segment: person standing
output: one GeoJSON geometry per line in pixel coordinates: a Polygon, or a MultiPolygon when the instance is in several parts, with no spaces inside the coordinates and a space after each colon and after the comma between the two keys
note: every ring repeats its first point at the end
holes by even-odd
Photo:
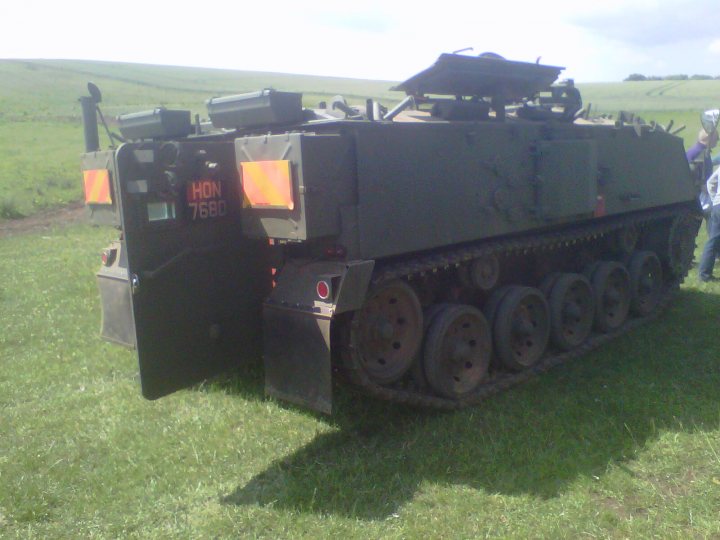
{"type": "Polygon", "coordinates": [[[715,260],[718,253],[720,253],[720,192],[718,189],[718,180],[720,176],[720,168],[710,176],[707,182],[707,190],[712,203],[708,224],[708,239],[704,246],[699,265],[699,280],[702,282],[719,281],[713,274],[715,260]]]}
{"type": "MultiPolygon", "coordinates": [[[[714,160],[711,156],[711,150],[717,145],[718,139],[718,133],[717,128],[710,125],[706,126],[700,129],[697,141],[686,153],[686,157],[691,164],[696,162],[697,166],[697,173],[702,181],[701,189],[699,200],[703,215],[709,227],[709,217],[712,204],[711,199],[706,190],[706,182],[713,170],[714,160]],[[705,131],[709,129],[712,131],[705,131]]],[[[720,160],[720,153],[718,157],[720,160]]]]}

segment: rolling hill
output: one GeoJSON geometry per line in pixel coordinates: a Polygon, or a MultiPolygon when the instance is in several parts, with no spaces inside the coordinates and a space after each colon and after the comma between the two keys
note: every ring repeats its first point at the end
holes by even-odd
{"type": "MultiPolygon", "coordinates": [[[[0,60],[0,166],[0,218],[18,217],[77,200],[81,197],[78,153],[83,149],[80,108],[76,98],[85,93],[86,81],[93,81],[102,89],[104,96],[102,107],[106,118],[111,119],[119,114],[162,106],[186,109],[206,117],[204,102],[210,97],[252,91],[269,87],[303,93],[306,107],[340,94],[352,102],[360,102],[369,96],[391,105],[403,96],[389,90],[393,82],[340,78],[181,67],[71,60],[0,60]]],[[[654,119],[664,124],[674,118],[676,125],[689,124],[683,135],[691,143],[699,125],[699,110],[719,106],[716,96],[720,95],[720,81],[648,81],[627,83],[608,83],[579,85],[586,103],[592,103],[594,111],[612,113],[622,109],[637,112],[647,120],[654,119]]]]}

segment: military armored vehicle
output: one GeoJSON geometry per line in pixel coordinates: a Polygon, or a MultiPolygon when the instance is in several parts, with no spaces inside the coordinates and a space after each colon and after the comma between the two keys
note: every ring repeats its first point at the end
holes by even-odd
{"type": "Polygon", "coordinates": [[[406,97],[390,110],[374,100],[352,106],[339,96],[315,109],[303,108],[300,94],[269,89],[206,101],[211,124],[191,120],[190,112],[162,108],[119,116],[119,145],[101,151],[96,116],[100,94],[96,87],[82,100],[87,147],[82,159],[87,207],[94,221],[119,226],[121,235],[103,253],[98,279],[102,309],[101,337],[138,350],[142,394],[152,400],[234,367],[243,358],[262,355],[268,395],[331,413],[333,380],[342,380],[375,397],[409,404],[448,409],[466,406],[591,349],[660,313],[690,267],[698,225],[697,192],[680,139],[662,127],[623,116],[612,122],[590,119],[572,82],[554,84],[563,68],[508,60],[489,53],[477,57],[445,53],[429,68],[395,87],[406,97]]]}

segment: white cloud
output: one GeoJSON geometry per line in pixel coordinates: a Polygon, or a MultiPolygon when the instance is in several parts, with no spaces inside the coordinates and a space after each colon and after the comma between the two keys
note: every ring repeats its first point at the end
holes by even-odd
{"type": "Polygon", "coordinates": [[[708,47],[708,51],[713,54],[720,55],[720,39],[714,39],[716,40],[712,41],[708,47]]]}

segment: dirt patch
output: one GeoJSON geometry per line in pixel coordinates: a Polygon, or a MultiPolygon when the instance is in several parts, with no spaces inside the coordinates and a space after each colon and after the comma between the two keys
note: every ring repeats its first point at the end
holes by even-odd
{"type": "Polygon", "coordinates": [[[79,201],[71,203],[65,206],[51,210],[41,212],[24,218],[7,220],[0,218],[0,238],[36,232],[45,231],[57,226],[70,224],[87,222],[84,203],[79,201]]]}

